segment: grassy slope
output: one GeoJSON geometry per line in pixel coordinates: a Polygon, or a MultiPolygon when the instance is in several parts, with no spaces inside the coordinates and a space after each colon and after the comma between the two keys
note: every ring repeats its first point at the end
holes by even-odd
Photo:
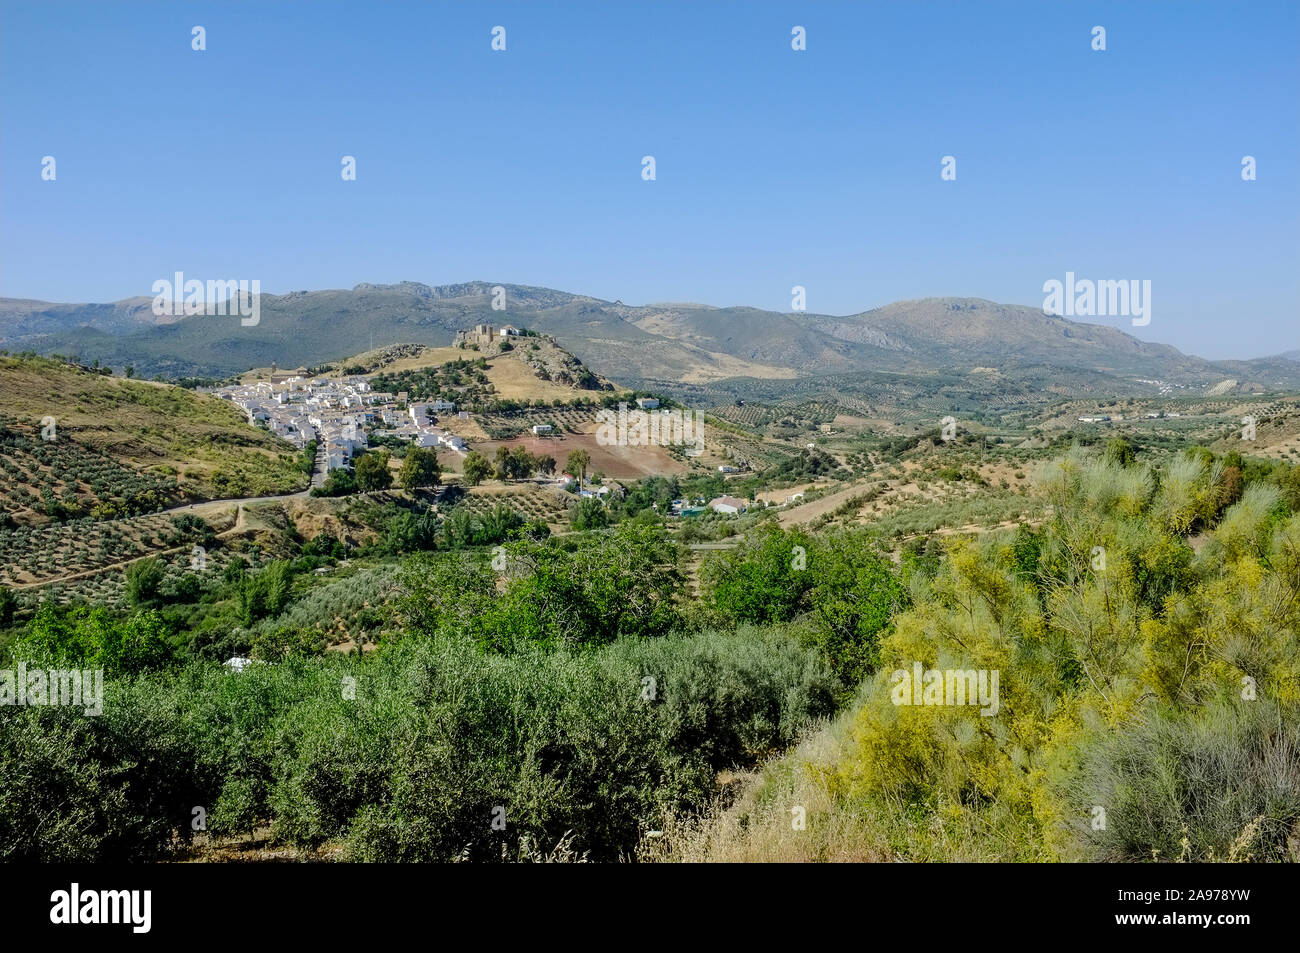
{"type": "Polygon", "coordinates": [[[37,424],[48,415],[55,418],[59,434],[101,450],[126,465],[138,468],[172,469],[182,475],[182,487],[191,496],[205,499],[228,494],[218,474],[231,478],[240,493],[259,494],[290,492],[304,487],[307,479],[296,466],[298,457],[292,446],[270,434],[251,428],[238,409],[219,399],[169,385],[104,376],[48,359],[0,357],[0,407],[22,423],[37,424]]]}

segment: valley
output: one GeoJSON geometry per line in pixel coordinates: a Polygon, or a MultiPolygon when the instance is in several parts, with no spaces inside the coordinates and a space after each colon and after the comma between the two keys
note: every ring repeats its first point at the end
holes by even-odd
{"type": "MultiPolygon", "coordinates": [[[[1097,665],[1071,632],[1107,578],[1077,568],[1099,538],[1119,562],[1117,584],[1147,632],[1173,624],[1165,595],[1211,600],[1211,559],[1269,552],[1269,586],[1294,586],[1283,570],[1300,506],[1300,396],[1281,364],[1226,368],[1146,349],[1144,373],[1111,354],[1089,369],[1001,361],[984,344],[986,307],[972,304],[971,356],[965,368],[926,367],[900,322],[928,328],[926,306],[876,314],[870,334],[837,325],[832,333],[911,353],[889,370],[770,373],[764,346],[721,361],[713,349],[673,380],[654,381],[654,345],[627,380],[604,372],[622,366],[615,347],[584,336],[582,355],[531,323],[491,324],[471,307],[447,344],[398,342],[310,365],[276,361],[213,379],[187,374],[234,369],[189,363],[181,383],[134,380],[134,372],[30,353],[0,356],[4,419],[0,437],[0,652],[23,658],[92,651],[107,667],[115,712],[135,704],[113,693],[180,677],[231,678],[230,690],[325,699],[318,679],[350,679],[401,710],[390,679],[425,678],[432,729],[451,714],[465,680],[533,725],[526,740],[495,734],[478,713],[470,718],[485,750],[532,743],[557,714],[543,696],[504,701],[513,678],[558,687],[571,664],[604,681],[572,729],[604,737],[630,717],[640,735],[594,742],[638,746],[658,781],[617,781],[640,806],[614,810],[603,794],[580,795],[600,810],[566,835],[521,786],[540,782],[484,766],[532,836],[520,858],[665,860],[1056,859],[1126,855],[1107,840],[1066,833],[1013,791],[1000,748],[983,749],[960,733],[942,775],[911,775],[879,752],[910,744],[877,706],[887,659],[938,651],[998,659],[1013,694],[1002,702],[1017,720],[1075,690],[1019,681],[1016,648],[990,633],[1012,616],[1057,633],[1070,664],[1097,665]],[[957,845],[917,834],[894,810],[900,782],[954,799],[943,778],[973,757],[1003,793],[957,845]],[[792,844],[772,810],[772,797],[812,807],[820,833],[792,844]],[[618,684],[653,679],[665,706],[625,714],[618,684]],[[741,714],[725,708],[731,678],[753,685],[741,714]],[[653,805],[664,783],[684,791],[676,809],[653,805]],[[706,711],[715,754],[687,724],[706,711]],[[1149,536],[1137,544],[1121,528],[1134,517],[1149,536]],[[719,682],[687,674],[704,664],[719,682]],[[1014,830],[1045,824],[1028,842],[1014,830]]],[[[182,848],[188,860],[442,859],[451,850],[497,850],[466,818],[428,819],[430,833],[395,843],[368,826],[366,811],[413,811],[393,788],[376,803],[354,790],[358,813],[325,822],[314,799],[267,775],[270,755],[240,769],[261,779],[247,791],[231,776],[203,796],[216,805],[214,825],[182,848]]],[[[1105,649],[1109,691],[1077,702],[1100,706],[1138,674],[1125,639],[1105,649]]],[[[701,318],[691,333],[662,308],[631,325],[716,349],[701,318]]],[[[1293,649],[1285,639],[1252,668],[1289,692],[1293,649]]],[[[293,703],[249,729],[312,736],[293,703]]],[[[1044,780],[1032,796],[1063,810],[1078,793],[1044,780]]],[[[281,779],[326,770],[304,750],[300,768],[277,763],[281,779]]],[[[572,300],[539,294],[538,323],[572,300]]],[[[435,797],[459,784],[457,772],[428,781],[435,797]]],[[[1100,742],[1083,732],[1075,758],[1094,758],[1100,742]]],[[[391,749],[392,739],[354,749],[363,761],[391,749]]],[[[918,732],[937,710],[918,709],[905,723],[918,732]]],[[[234,726],[225,716],[209,722],[213,740],[234,726]]],[[[220,681],[176,702],[202,704],[220,681]]],[[[1033,758],[1057,757],[1040,737],[1033,758]]],[[[1090,331],[1105,348],[1119,332],[1090,331]]],[[[148,857],[171,851],[144,838],[148,857]]],[[[1257,849],[1286,853],[1275,838],[1257,849]]],[[[1208,833],[1198,850],[1221,849],[1208,833]]]]}

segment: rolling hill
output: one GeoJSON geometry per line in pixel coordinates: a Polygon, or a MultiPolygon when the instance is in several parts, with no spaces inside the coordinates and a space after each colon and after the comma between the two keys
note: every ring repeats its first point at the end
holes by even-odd
{"type": "Polygon", "coordinates": [[[0,356],[0,424],[5,474],[0,476],[0,488],[25,487],[33,498],[13,512],[38,521],[49,506],[38,503],[41,497],[65,501],[72,511],[86,510],[119,496],[136,481],[140,493],[152,492],[146,510],[161,504],[222,497],[298,491],[307,484],[300,452],[273,434],[250,427],[243,413],[223,400],[172,385],[114,377],[68,363],[44,358],[0,356]]]}
{"type": "Polygon", "coordinates": [[[1124,388],[1136,381],[1159,381],[1199,390],[1231,378],[1242,391],[1300,387],[1300,363],[1287,356],[1250,361],[1211,361],[1184,354],[1170,346],[1140,341],[1114,326],[1082,323],[1044,314],[1040,309],[970,298],[932,298],[899,302],[854,315],[838,316],[692,304],[631,305],[542,288],[506,284],[506,310],[492,310],[492,284],[479,282],[433,287],[413,282],[390,285],[361,284],[349,290],[306,291],[262,296],[260,324],[245,328],[233,317],[154,318],[141,297],[113,304],[73,305],[0,299],[0,347],[73,355],[118,367],[132,365],[145,376],[224,376],[268,364],[312,366],[397,342],[446,346],[457,331],[481,323],[513,323],[548,333],[598,373],[624,382],[705,385],[732,380],[773,382],[881,372],[922,376],[992,369],[1021,380],[1053,378],[1055,368],[1094,378],[1098,386],[1124,388]]]}

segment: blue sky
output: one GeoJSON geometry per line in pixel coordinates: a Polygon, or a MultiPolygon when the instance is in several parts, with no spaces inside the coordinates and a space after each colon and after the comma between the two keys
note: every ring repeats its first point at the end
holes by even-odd
{"type": "Polygon", "coordinates": [[[635,303],[686,300],[790,310],[792,285],[806,286],[808,311],[844,314],[911,297],[961,294],[1041,307],[1043,281],[1058,277],[1152,280],[1152,323],[1134,329],[1125,318],[1096,319],[1207,357],[1252,357],[1300,347],[1300,4],[1292,3],[492,3],[0,3],[0,296],[100,302],[146,293],[158,277],[257,278],[268,293],[410,279],[435,284],[478,279],[541,285],[635,303]],[[957,157],[957,181],[940,180],[941,156],[957,157]],[[1256,156],[1258,180],[1241,181],[1241,156],[1256,156]],[[341,156],[357,157],[357,181],[340,179],[341,156]],[[656,156],[657,181],[641,180],[641,156],[656,156]],[[793,25],[807,28],[807,51],[790,50],[793,25]],[[1092,26],[1107,28],[1107,51],[1091,51],[1092,26]],[[507,51],[490,50],[493,26],[507,28],[507,51]],[[205,26],[207,51],[191,50],[192,26],[205,26]],[[55,156],[57,180],[41,181],[41,158],[55,156]]]}

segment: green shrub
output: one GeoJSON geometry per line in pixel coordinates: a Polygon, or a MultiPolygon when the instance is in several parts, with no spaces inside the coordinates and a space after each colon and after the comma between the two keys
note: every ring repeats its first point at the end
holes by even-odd
{"type": "Polygon", "coordinates": [[[1153,712],[1122,730],[1101,733],[1081,751],[1081,768],[1067,788],[1078,819],[1072,826],[1088,859],[1104,861],[1182,860],[1300,861],[1300,713],[1291,708],[1281,710],[1262,701],[1214,704],[1188,718],[1169,711],[1153,712]],[[1096,807],[1104,809],[1104,826],[1093,823],[1096,807]]]}

